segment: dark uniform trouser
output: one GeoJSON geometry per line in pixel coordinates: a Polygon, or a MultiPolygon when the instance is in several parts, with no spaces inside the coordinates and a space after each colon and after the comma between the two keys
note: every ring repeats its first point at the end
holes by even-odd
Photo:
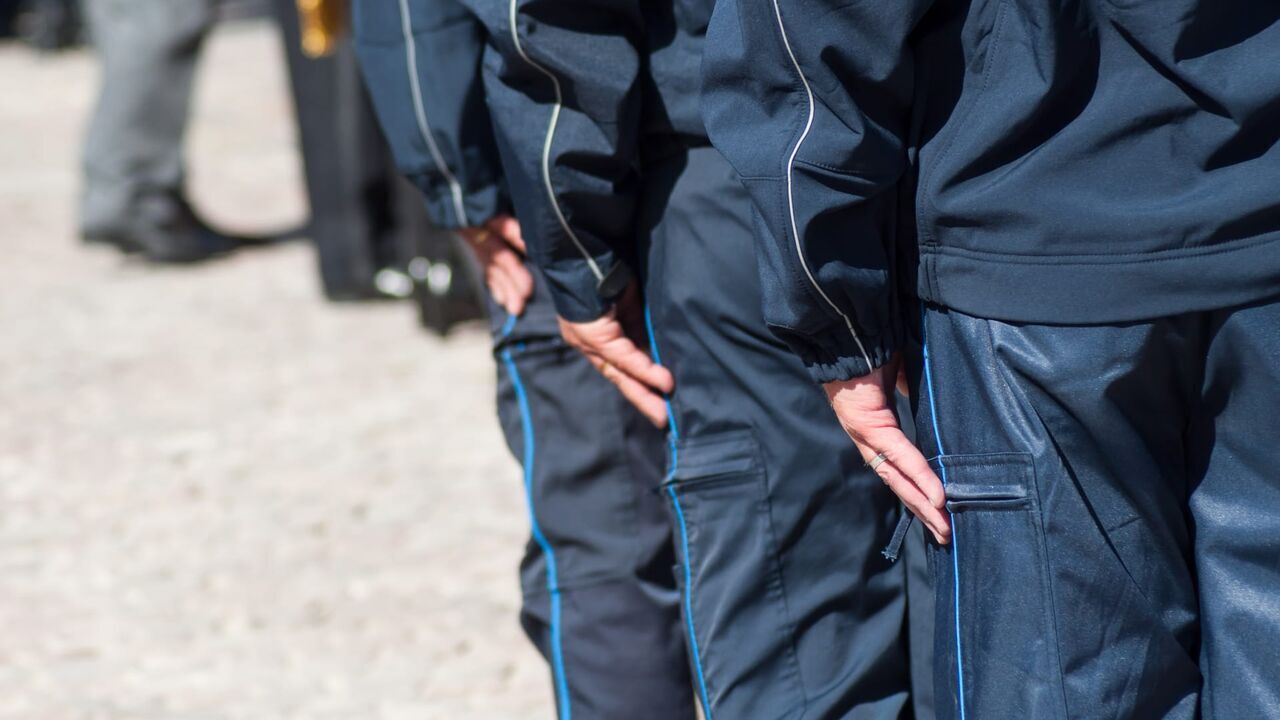
{"type": "Polygon", "coordinates": [[[835,419],[821,391],[792,354],[769,335],[762,319],[748,196],[733,171],[713,148],[680,149],[645,166],[645,236],[649,242],[646,286],[654,340],[662,361],[675,375],[670,475],[665,490],[675,518],[685,619],[698,690],[710,720],[896,718],[909,716],[903,565],[891,565],[879,554],[897,519],[896,502],[864,464],[835,419]]]}
{"type": "Polygon", "coordinates": [[[81,214],[82,230],[108,227],[123,221],[140,199],[155,195],[169,195],[180,191],[183,178],[182,141],[188,118],[194,70],[200,44],[216,18],[215,0],[85,0],[86,11],[102,71],[99,96],[89,127],[83,151],[85,175],[81,214]]]}
{"type": "Polygon", "coordinates": [[[545,283],[536,273],[537,296],[517,322],[504,321],[503,311],[491,304],[498,369],[498,411],[510,449],[522,463],[533,534],[520,570],[524,599],[521,618],[524,629],[551,666],[559,716],[562,720],[629,719],[694,720],[692,685],[680,627],[679,600],[671,570],[673,557],[671,525],[660,490],[664,445],[660,436],[582,356],[562,342],[545,283]]]}
{"type": "Polygon", "coordinates": [[[1114,326],[1058,327],[1007,324],[931,307],[925,311],[926,368],[918,368],[918,436],[945,481],[955,530],[953,546],[929,552],[937,583],[939,718],[1112,718],[1227,719],[1280,717],[1280,385],[1280,301],[1251,306],[1114,326]]]}

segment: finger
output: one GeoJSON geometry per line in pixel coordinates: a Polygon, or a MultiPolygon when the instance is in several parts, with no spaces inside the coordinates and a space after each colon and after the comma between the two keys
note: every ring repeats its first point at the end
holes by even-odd
{"type": "Polygon", "coordinates": [[[945,505],[945,494],[940,482],[919,453],[899,430],[884,430],[876,433],[874,438],[855,441],[865,461],[870,463],[880,454],[886,458],[876,466],[875,471],[911,511],[930,528],[940,544],[945,544],[950,533],[950,523],[942,509],[945,505]],[[924,464],[927,476],[921,476],[904,470],[903,462],[910,464],[913,454],[924,464]],[[934,502],[935,494],[943,498],[941,502],[934,502]]]}
{"type": "Polygon", "coordinates": [[[487,283],[490,295],[494,302],[505,310],[506,308],[506,298],[501,288],[491,281],[487,283]]]}
{"type": "Polygon", "coordinates": [[[506,275],[496,268],[490,267],[486,275],[486,282],[494,301],[510,314],[511,311],[512,299],[514,294],[506,275]]]}
{"type": "Polygon", "coordinates": [[[566,343],[584,354],[588,354],[586,350],[578,329],[574,324],[564,320],[563,318],[558,318],[557,321],[561,336],[566,343]]]}
{"type": "Polygon", "coordinates": [[[526,301],[533,296],[535,288],[535,283],[532,272],[522,264],[516,266],[515,273],[516,289],[526,301]]]}
{"type": "Polygon", "coordinates": [[[512,315],[519,316],[523,311],[526,299],[519,289],[518,282],[509,270],[498,265],[494,265],[490,269],[493,284],[501,287],[504,300],[501,304],[506,311],[512,315]]]}
{"type": "Polygon", "coordinates": [[[599,351],[602,357],[625,374],[662,393],[668,394],[674,390],[674,379],[668,370],[655,362],[629,338],[619,337],[601,347],[599,351]]]}
{"type": "Polygon", "coordinates": [[[510,288],[508,283],[508,289],[504,291],[503,301],[500,303],[504,310],[511,316],[519,317],[523,313],[525,302],[515,291],[510,288]]]}
{"type": "Polygon", "coordinates": [[[905,367],[900,367],[897,374],[896,385],[896,389],[903,397],[910,397],[910,391],[906,373],[905,367]]]}
{"type": "Polygon", "coordinates": [[[665,428],[668,421],[665,399],[640,382],[620,371],[615,367],[607,363],[602,362],[597,367],[607,379],[615,385],[626,400],[639,410],[652,424],[659,428],[665,428]]]}
{"type": "Polygon", "coordinates": [[[945,507],[946,498],[945,489],[940,479],[920,452],[898,428],[884,428],[868,434],[867,439],[868,444],[879,449],[891,464],[914,483],[928,499],[931,505],[939,510],[945,507]]]}
{"type": "Polygon", "coordinates": [[[521,287],[522,283],[521,279],[517,276],[514,277],[508,274],[506,280],[509,291],[506,308],[512,315],[521,316],[527,306],[531,294],[525,289],[521,287]]]}
{"type": "Polygon", "coordinates": [[[948,517],[940,510],[932,505],[916,485],[889,462],[885,462],[875,470],[885,483],[912,513],[926,525],[939,544],[947,544],[950,538],[950,525],[948,517]]]}
{"type": "Polygon", "coordinates": [[[534,282],[532,274],[521,257],[513,251],[503,251],[495,258],[495,262],[508,274],[512,289],[522,303],[531,297],[534,289],[534,282]]]}
{"type": "Polygon", "coordinates": [[[489,229],[499,236],[509,245],[523,254],[528,253],[523,239],[519,222],[511,216],[504,215],[494,218],[488,225],[489,229]]]}

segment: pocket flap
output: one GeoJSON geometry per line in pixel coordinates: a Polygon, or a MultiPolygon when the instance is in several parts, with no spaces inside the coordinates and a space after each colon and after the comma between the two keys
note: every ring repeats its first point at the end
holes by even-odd
{"type": "Polygon", "coordinates": [[[930,463],[944,480],[949,509],[955,511],[985,507],[1028,507],[1034,504],[1034,465],[1029,453],[995,453],[991,454],[949,455],[935,459],[930,463]]]}

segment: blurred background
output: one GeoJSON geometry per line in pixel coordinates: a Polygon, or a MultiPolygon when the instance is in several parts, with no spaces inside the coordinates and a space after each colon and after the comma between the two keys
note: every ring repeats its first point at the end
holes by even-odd
{"type": "Polygon", "coordinates": [[[493,368],[472,274],[454,239],[431,228],[415,192],[396,177],[377,131],[349,47],[291,0],[224,2],[198,55],[179,196],[162,187],[157,227],[86,231],[84,138],[102,81],[82,8],[70,0],[0,0],[0,607],[0,718],[26,720],[260,718],[541,718],[552,709],[547,671],[518,628],[516,568],[528,530],[517,467],[503,444],[493,412],[493,368]]]}

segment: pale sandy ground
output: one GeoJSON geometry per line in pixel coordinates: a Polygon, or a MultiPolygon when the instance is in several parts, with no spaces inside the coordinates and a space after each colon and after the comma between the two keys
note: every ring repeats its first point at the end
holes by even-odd
{"type": "MultiPolygon", "coordinates": [[[[7,720],[547,718],[551,708],[546,670],[517,629],[515,571],[527,528],[517,468],[504,449],[491,408],[493,373],[483,332],[473,327],[442,343],[419,333],[408,305],[334,307],[320,301],[310,249],[298,243],[186,270],[155,270],[77,245],[73,231],[78,139],[96,73],[84,52],[43,59],[11,46],[0,48],[0,718],[7,720]]],[[[196,202],[225,224],[251,229],[295,225],[304,214],[280,49],[271,26],[255,21],[219,29],[203,61],[190,155],[196,202]]]]}

